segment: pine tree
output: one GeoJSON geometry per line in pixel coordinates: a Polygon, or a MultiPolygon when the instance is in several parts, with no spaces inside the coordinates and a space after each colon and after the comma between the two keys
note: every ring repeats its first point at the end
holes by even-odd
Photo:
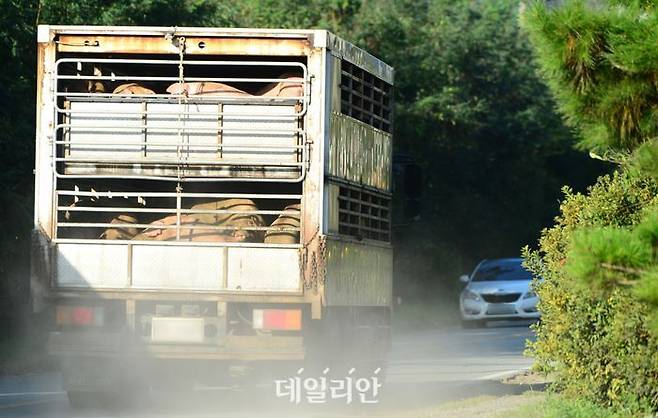
{"type": "MultiPolygon", "coordinates": [[[[620,163],[620,169],[639,176],[645,175],[658,178],[658,41],[658,2],[654,0],[610,0],[606,2],[572,1],[552,8],[538,2],[525,12],[522,20],[529,33],[543,74],[567,123],[580,134],[579,146],[597,156],[620,163]]],[[[583,228],[572,235],[564,268],[567,274],[602,298],[618,288],[627,288],[636,298],[650,306],[652,315],[652,330],[658,334],[658,207],[652,206],[645,209],[643,217],[637,224],[623,227],[616,225],[583,228]]]]}
{"type": "Polygon", "coordinates": [[[543,322],[537,327],[537,339],[529,346],[540,368],[555,373],[557,386],[565,396],[584,399],[637,416],[658,411],[658,42],[658,0],[565,0],[557,6],[538,1],[524,11],[520,20],[529,34],[540,69],[566,122],[578,136],[578,148],[591,151],[589,155],[619,164],[616,173],[599,178],[586,194],[575,193],[567,188],[556,225],[543,231],[538,252],[526,251],[527,265],[544,280],[537,286],[543,322]]]}

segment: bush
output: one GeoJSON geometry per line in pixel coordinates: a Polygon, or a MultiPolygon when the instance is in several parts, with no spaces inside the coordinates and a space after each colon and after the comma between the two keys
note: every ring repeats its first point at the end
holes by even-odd
{"type": "Polygon", "coordinates": [[[499,418],[537,418],[624,418],[629,416],[629,414],[616,412],[587,401],[567,398],[563,396],[550,395],[545,398],[539,398],[540,402],[533,402],[518,409],[496,417],[499,418]]]}
{"type": "Polygon", "coordinates": [[[597,252],[608,254],[613,262],[647,260],[651,255],[639,250],[643,246],[637,241],[651,239],[652,229],[632,226],[646,223],[646,210],[658,203],[658,182],[626,170],[602,177],[586,194],[576,194],[565,187],[565,198],[561,205],[561,214],[552,228],[543,231],[538,252],[525,250],[526,265],[545,280],[537,285],[543,322],[536,326],[537,339],[529,348],[541,370],[555,372],[557,379],[555,386],[569,396],[579,396],[587,401],[611,407],[617,410],[634,413],[658,410],[658,337],[650,331],[649,306],[637,295],[643,292],[652,295],[651,288],[615,286],[603,293],[604,297],[583,284],[577,277],[590,274],[590,260],[597,252]],[[624,248],[613,243],[621,238],[628,245],[624,248]],[[612,229],[615,240],[605,239],[612,229]],[[578,263],[568,262],[570,256],[578,263]]]}

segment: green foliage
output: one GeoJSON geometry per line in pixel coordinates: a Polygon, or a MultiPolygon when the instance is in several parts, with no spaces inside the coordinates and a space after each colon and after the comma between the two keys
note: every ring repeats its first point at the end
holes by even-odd
{"type": "Polygon", "coordinates": [[[34,26],[38,12],[32,3],[24,4],[18,1],[4,1],[0,3],[3,12],[0,16],[0,62],[4,63],[0,76],[0,98],[4,104],[0,109],[0,182],[1,189],[0,198],[0,288],[0,298],[24,299],[28,289],[26,256],[29,252],[29,232],[32,219],[32,180],[34,129],[34,70],[36,63],[36,54],[34,50],[34,26]]]}
{"type": "Polygon", "coordinates": [[[658,140],[653,140],[645,143],[636,149],[632,163],[633,167],[658,180],[658,164],[655,163],[658,161],[658,140]]]}
{"type": "Polygon", "coordinates": [[[545,321],[538,329],[538,339],[533,347],[542,367],[556,369],[565,390],[602,404],[635,411],[658,411],[658,208],[657,204],[658,158],[658,91],[656,81],[658,73],[658,12],[655,1],[629,1],[592,2],[574,0],[552,10],[539,2],[523,17],[543,72],[566,120],[580,132],[580,145],[608,155],[622,149],[621,171],[612,178],[603,178],[584,196],[567,193],[556,225],[542,234],[539,253],[527,254],[529,265],[546,264],[541,269],[546,279],[538,288],[545,321]]]}
{"type": "Polygon", "coordinates": [[[628,411],[646,411],[658,408],[658,355],[658,338],[649,331],[651,325],[650,306],[635,296],[643,287],[604,287],[620,277],[614,272],[595,266],[604,260],[614,265],[639,267],[647,265],[654,255],[646,250],[655,235],[652,228],[653,222],[646,219],[644,213],[658,203],[658,183],[648,178],[624,170],[601,178],[586,194],[574,193],[565,188],[565,198],[561,205],[561,215],[556,218],[556,225],[543,231],[538,252],[526,251],[526,264],[545,280],[537,285],[543,322],[537,328],[537,340],[530,347],[539,368],[557,373],[557,385],[566,395],[628,411]],[[579,277],[587,283],[596,282],[597,286],[584,286],[579,277]],[[602,287],[608,290],[603,293],[592,291],[602,287]]]}
{"type": "Polygon", "coordinates": [[[590,7],[586,0],[569,0],[562,6],[551,10],[538,1],[525,15],[523,21],[531,36],[542,70],[568,123],[579,130],[582,146],[586,148],[613,148],[630,150],[658,135],[658,127],[655,116],[658,100],[655,82],[658,66],[658,45],[654,41],[658,35],[658,15],[648,2],[626,2],[624,6],[590,7]]]}
{"type": "Polygon", "coordinates": [[[399,270],[414,276],[422,276],[424,282],[443,281],[456,284],[455,277],[470,268],[478,258],[515,255],[519,243],[532,242],[541,228],[549,223],[555,214],[559,188],[567,181],[580,189],[600,172],[600,166],[569,149],[571,135],[554,112],[554,104],[545,86],[538,80],[527,38],[518,28],[518,3],[511,1],[480,2],[443,0],[426,2],[396,2],[369,17],[364,13],[360,28],[349,35],[395,66],[397,99],[396,148],[422,161],[426,178],[421,225],[400,230],[397,236],[401,241],[398,254],[402,262],[412,268],[399,270]],[[393,36],[382,33],[376,42],[373,35],[374,21],[387,23],[383,28],[393,36]],[[449,260],[455,252],[461,255],[461,271],[450,268],[454,263],[449,260]],[[416,246],[421,247],[418,251],[406,251],[416,246]]]}
{"type": "Polygon", "coordinates": [[[636,268],[649,264],[652,260],[652,247],[638,235],[629,229],[610,227],[605,227],[577,230],[572,237],[567,257],[566,272],[583,283],[590,285],[593,289],[600,288],[610,289],[619,284],[620,272],[637,272],[636,268]]]}
{"type": "Polygon", "coordinates": [[[179,1],[169,0],[121,1],[79,0],[74,2],[58,0],[41,0],[39,4],[39,23],[58,24],[117,25],[204,26],[235,26],[236,16],[235,9],[227,2],[207,2],[200,0],[191,0],[179,1]]]}
{"type": "Polygon", "coordinates": [[[628,413],[618,412],[602,407],[592,402],[576,398],[569,398],[561,395],[553,394],[549,394],[544,398],[539,398],[539,401],[524,405],[518,409],[501,414],[499,418],[594,418],[629,418],[634,416],[628,413]]]}

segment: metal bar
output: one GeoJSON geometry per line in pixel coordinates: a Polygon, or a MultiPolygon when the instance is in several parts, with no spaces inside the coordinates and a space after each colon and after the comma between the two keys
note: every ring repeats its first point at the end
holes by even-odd
{"type": "Polygon", "coordinates": [[[149,245],[182,246],[226,247],[273,248],[299,249],[304,246],[301,244],[278,244],[227,242],[220,243],[216,242],[188,241],[155,241],[115,240],[93,239],[65,238],[58,238],[51,241],[56,244],[93,244],[116,245],[121,245],[134,244],[134,246],[149,245]]]}
{"type": "Polygon", "coordinates": [[[201,101],[238,101],[271,102],[290,102],[303,101],[306,96],[291,96],[285,97],[248,95],[250,96],[228,96],[204,94],[198,94],[189,96],[178,94],[149,94],[145,95],[133,94],[129,95],[109,93],[93,93],[71,92],[57,92],[54,96],[61,97],[85,97],[94,98],[98,97],[130,99],[145,98],[158,99],[156,98],[179,99],[191,100],[190,98],[201,101]]]}
{"type": "Polygon", "coordinates": [[[185,145],[193,149],[197,147],[204,147],[212,150],[220,148],[223,149],[239,149],[245,151],[259,151],[265,149],[303,149],[304,145],[282,145],[278,146],[270,145],[265,145],[261,147],[248,147],[237,145],[230,145],[218,144],[214,145],[192,144],[170,143],[160,143],[144,141],[138,142],[80,142],[60,141],[55,141],[57,145],[80,146],[109,146],[113,145],[118,146],[139,146],[140,148],[145,145],[157,146],[161,147],[168,146],[172,147],[185,145]]]}
{"type": "MultiPolygon", "coordinates": [[[[290,200],[297,199],[301,199],[304,195],[296,194],[264,194],[242,193],[184,193],[180,193],[183,198],[200,198],[221,199],[223,198],[228,199],[233,198],[237,199],[241,198],[264,199],[286,199],[290,200]]],[[[110,192],[112,191],[104,192],[95,192],[56,190],[57,195],[72,196],[105,197],[164,197],[176,197],[176,192],[110,192]]]]}
{"type": "Polygon", "coordinates": [[[362,200],[350,198],[344,196],[340,196],[338,197],[339,201],[346,201],[348,202],[362,204],[367,206],[385,210],[390,210],[389,206],[384,206],[368,202],[363,202],[362,200]]]}
{"type": "Polygon", "coordinates": [[[374,216],[366,213],[356,212],[344,209],[339,209],[339,214],[342,213],[348,214],[360,217],[361,218],[366,218],[378,221],[388,223],[390,218],[386,217],[386,218],[374,216]]]}
{"type": "Polygon", "coordinates": [[[301,175],[294,178],[283,178],[285,177],[273,178],[243,177],[189,177],[181,178],[174,176],[170,177],[141,175],[114,175],[110,174],[106,175],[74,175],[55,173],[56,178],[77,179],[114,179],[145,180],[166,181],[206,183],[207,182],[241,182],[278,183],[298,183],[304,181],[306,171],[302,171],[301,175]]]}
{"type": "Polygon", "coordinates": [[[106,164],[127,165],[141,164],[144,165],[164,165],[177,163],[182,164],[183,162],[186,166],[203,165],[238,166],[252,166],[256,165],[270,167],[300,167],[305,163],[301,162],[290,162],[290,163],[275,161],[255,161],[247,160],[243,161],[235,160],[230,161],[214,160],[181,160],[183,159],[141,160],[113,159],[87,158],[57,157],[53,161],[74,162],[83,163],[87,162],[92,163],[106,164]]]}
{"type": "MultiPolygon", "coordinates": [[[[215,150],[223,148],[228,149],[238,149],[248,151],[257,151],[265,149],[282,150],[292,149],[293,150],[299,150],[304,148],[304,145],[264,145],[256,147],[247,145],[217,144],[204,144],[172,142],[164,142],[138,141],[132,142],[114,141],[78,141],[72,142],[69,140],[54,141],[58,145],[67,145],[68,149],[76,146],[83,147],[104,146],[137,147],[141,148],[145,145],[156,147],[190,146],[193,151],[197,148],[204,149],[215,150]]],[[[277,139],[289,139],[286,137],[278,137],[277,139]]],[[[140,128],[136,128],[135,131],[140,131],[140,128]]],[[[246,140],[251,138],[242,138],[246,140]]]]}
{"type": "MultiPolygon", "coordinates": [[[[126,274],[127,272],[128,286],[132,286],[133,279],[132,274],[133,267],[132,269],[133,263],[133,245],[128,243],[127,247],[127,251],[128,261],[126,264],[127,270],[126,274]]],[[[133,300],[133,305],[134,305],[134,301],[133,300]]],[[[134,310],[134,306],[133,307],[133,312],[134,310]]]]}
{"type": "MultiPolygon", "coordinates": [[[[282,120],[289,120],[294,121],[299,119],[300,113],[292,113],[288,115],[255,115],[252,113],[226,113],[221,111],[215,112],[159,112],[146,110],[125,112],[104,111],[100,113],[94,110],[88,110],[80,109],[78,110],[57,108],[59,114],[90,114],[99,115],[106,118],[110,116],[124,115],[136,118],[137,115],[162,116],[162,115],[175,116],[181,115],[185,116],[189,115],[196,116],[226,116],[236,120],[271,120],[275,121],[282,120]]],[[[150,102],[142,101],[135,101],[135,103],[141,103],[145,104],[150,102]]],[[[195,105],[198,103],[187,103],[190,105],[195,105]]],[[[218,104],[224,104],[220,100],[218,104]]],[[[65,103],[71,103],[69,100],[65,103]]],[[[100,103],[99,100],[94,103],[100,103]]],[[[115,100],[110,103],[116,103],[115,100]]],[[[154,103],[162,103],[160,102],[151,102],[154,103]]],[[[74,103],[80,103],[79,101],[74,103]]]]}
{"type": "Polygon", "coordinates": [[[347,223],[340,222],[339,225],[351,228],[373,232],[383,235],[388,235],[390,230],[386,229],[378,229],[355,224],[347,223]]]}
{"type": "MultiPolygon", "coordinates": [[[[57,124],[56,129],[73,128],[78,132],[93,132],[97,131],[102,132],[135,131],[140,132],[144,129],[151,131],[177,131],[182,128],[174,127],[143,125],[131,127],[130,126],[122,127],[111,125],[106,126],[102,125],[89,126],[70,124],[57,124]]],[[[299,128],[289,129],[276,129],[260,130],[233,128],[206,128],[188,127],[186,126],[181,129],[184,131],[203,132],[213,133],[219,130],[226,132],[235,132],[256,135],[265,133],[296,134],[304,134],[304,130],[299,128]]],[[[189,122],[200,122],[203,120],[186,120],[189,122]]]]}
{"type": "MultiPolygon", "coordinates": [[[[229,103],[238,105],[242,104],[247,105],[282,105],[289,106],[302,100],[302,107],[300,111],[289,115],[275,115],[278,116],[295,116],[300,117],[305,115],[307,110],[306,102],[303,98],[293,97],[274,97],[254,96],[234,97],[206,95],[198,95],[190,96],[153,94],[147,95],[124,95],[108,93],[56,93],[55,95],[59,97],[72,98],[87,98],[94,102],[101,103],[99,102],[118,103],[114,98],[120,98],[119,103],[140,103],[144,101],[139,99],[168,99],[163,102],[162,100],[148,100],[147,103],[167,103],[178,104],[175,100],[185,99],[187,103],[192,105],[199,104],[229,103]]],[[[231,116],[250,116],[250,113],[224,113],[231,116]]],[[[66,110],[56,106],[56,110],[61,113],[66,113],[66,110]]]]}
{"type": "Polygon", "coordinates": [[[204,230],[226,230],[233,231],[237,230],[254,231],[269,231],[271,230],[284,232],[289,231],[295,232],[301,229],[297,227],[281,227],[277,226],[257,227],[229,226],[223,226],[193,223],[187,223],[179,225],[147,224],[117,223],[90,223],[68,222],[58,222],[57,227],[74,228],[121,228],[156,229],[181,229],[204,230]]]}
{"type": "Polygon", "coordinates": [[[182,199],[180,195],[179,188],[178,186],[177,188],[176,205],[176,240],[180,240],[181,218],[181,212],[180,212],[182,204],[182,199]]]}
{"type": "MultiPolygon", "coordinates": [[[[61,80],[77,80],[122,81],[179,81],[177,77],[136,76],[104,76],[82,75],[55,75],[56,79],[61,80]]],[[[242,82],[265,83],[274,83],[279,82],[299,84],[300,81],[281,78],[233,78],[199,77],[185,77],[185,81],[190,82],[242,82]]]]}
{"type": "MultiPolygon", "coordinates": [[[[143,208],[121,207],[103,207],[57,206],[57,211],[64,212],[102,212],[100,213],[112,212],[123,213],[121,212],[140,213],[172,213],[174,209],[164,208],[143,208]]],[[[203,210],[187,209],[181,208],[181,214],[228,214],[247,215],[251,214],[266,215],[299,215],[300,211],[286,211],[264,210],[242,211],[218,210],[203,210]]]]}
{"type": "MultiPolygon", "coordinates": [[[[307,67],[303,64],[298,62],[272,61],[215,61],[183,60],[183,64],[200,65],[215,65],[238,66],[252,66],[299,67],[304,69],[307,67]]],[[[58,68],[61,63],[113,63],[136,64],[160,64],[179,65],[179,60],[157,60],[139,59],[135,60],[127,59],[111,59],[89,58],[60,58],[55,63],[58,68]]]]}
{"type": "MultiPolygon", "coordinates": [[[[75,93],[82,95],[74,97],[86,97],[93,100],[94,103],[152,103],[161,104],[165,103],[174,104],[178,104],[176,100],[181,98],[177,95],[119,95],[113,96],[120,98],[120,101],[115,100],[111,97],[99,97],[98,94],[82,93],[75,93]],[[140,100],[141,99],[153,99],[164,98],[168,100],[140,100]]],[[[300,101],[287,98],[267,98],[267,100],[256,101],[250,100],[250,97],[236,97],[231,99],[229,104],[260,105],[266,105],[289,106],[300,101]]],[[[186,99],[188,105],[197,105],[223,103],[227,102],[226,97],[212,96],[193,96],[186,99]]],[[[260,117],[264,119],[289,118],[299,118],[305,115],[307,110],[306,101],[303,101],[301,111],[287,115],[267,115],[260,117]]],[[[233,117],[242,117],[259,119],[259,116],[251,113],[229,113],[221,112],[216,115],[225,115],[233,117]]],[[[55,105],[56,112],[64,114],[73,113],[98,113],[97,111],[69,110],[55,105]]],[[[153,115],[163,114],[200,115],[206,115],[206,113],[180,112],[148,112],[153,115]]],[[[110,114],[120,114],[137,115],[141,113],[139,110],[134,112],[118,112],[114,113],[108,112],[110,114]]],[[[92,102],[92,100],[78,100],[77,103],[82,102],[92,102]]],[[[60,96],[67,97],[67,94],[60,94],[60,96]]]]}
{"type": "Polygon", "coordinates": [[[169,300],[176,301],[193,299],[195,301],[217,301],[215,300],[242,302],[273,303],[308,303],[301,291],[254,291],[204,290],[134,289],[67,288],[66,291],[61,287],[54,292],[58,297],[77,298],[88,298],[91,294],[95,297],[116,299],[124,298],[128,295],[137,300],[169,300]]]}

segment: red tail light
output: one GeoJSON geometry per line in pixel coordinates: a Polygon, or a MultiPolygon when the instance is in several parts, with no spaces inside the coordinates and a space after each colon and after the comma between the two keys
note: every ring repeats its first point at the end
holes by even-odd
{"type": "Polygon", "coordinates": [[[57,325],[64,326],[99,326],[103,325],[104,315],[103,308],[101,307],[73,306],[61,305],[56,307],[56,319],[57,325]]]}
{"type": "Polygon", "coordinates": [[[94,313],[92,309],[87,307],[77,307],[73,309],[71,315],[72,323],[75,325],[89,325],[93,323],[94,317],[94,313]]]}
{"type": "Polygon", "coordinates": [[[254,329],[271,330],[301,330],[301,310],[297,309],[254,309],[252,319],[254,329]]]}

